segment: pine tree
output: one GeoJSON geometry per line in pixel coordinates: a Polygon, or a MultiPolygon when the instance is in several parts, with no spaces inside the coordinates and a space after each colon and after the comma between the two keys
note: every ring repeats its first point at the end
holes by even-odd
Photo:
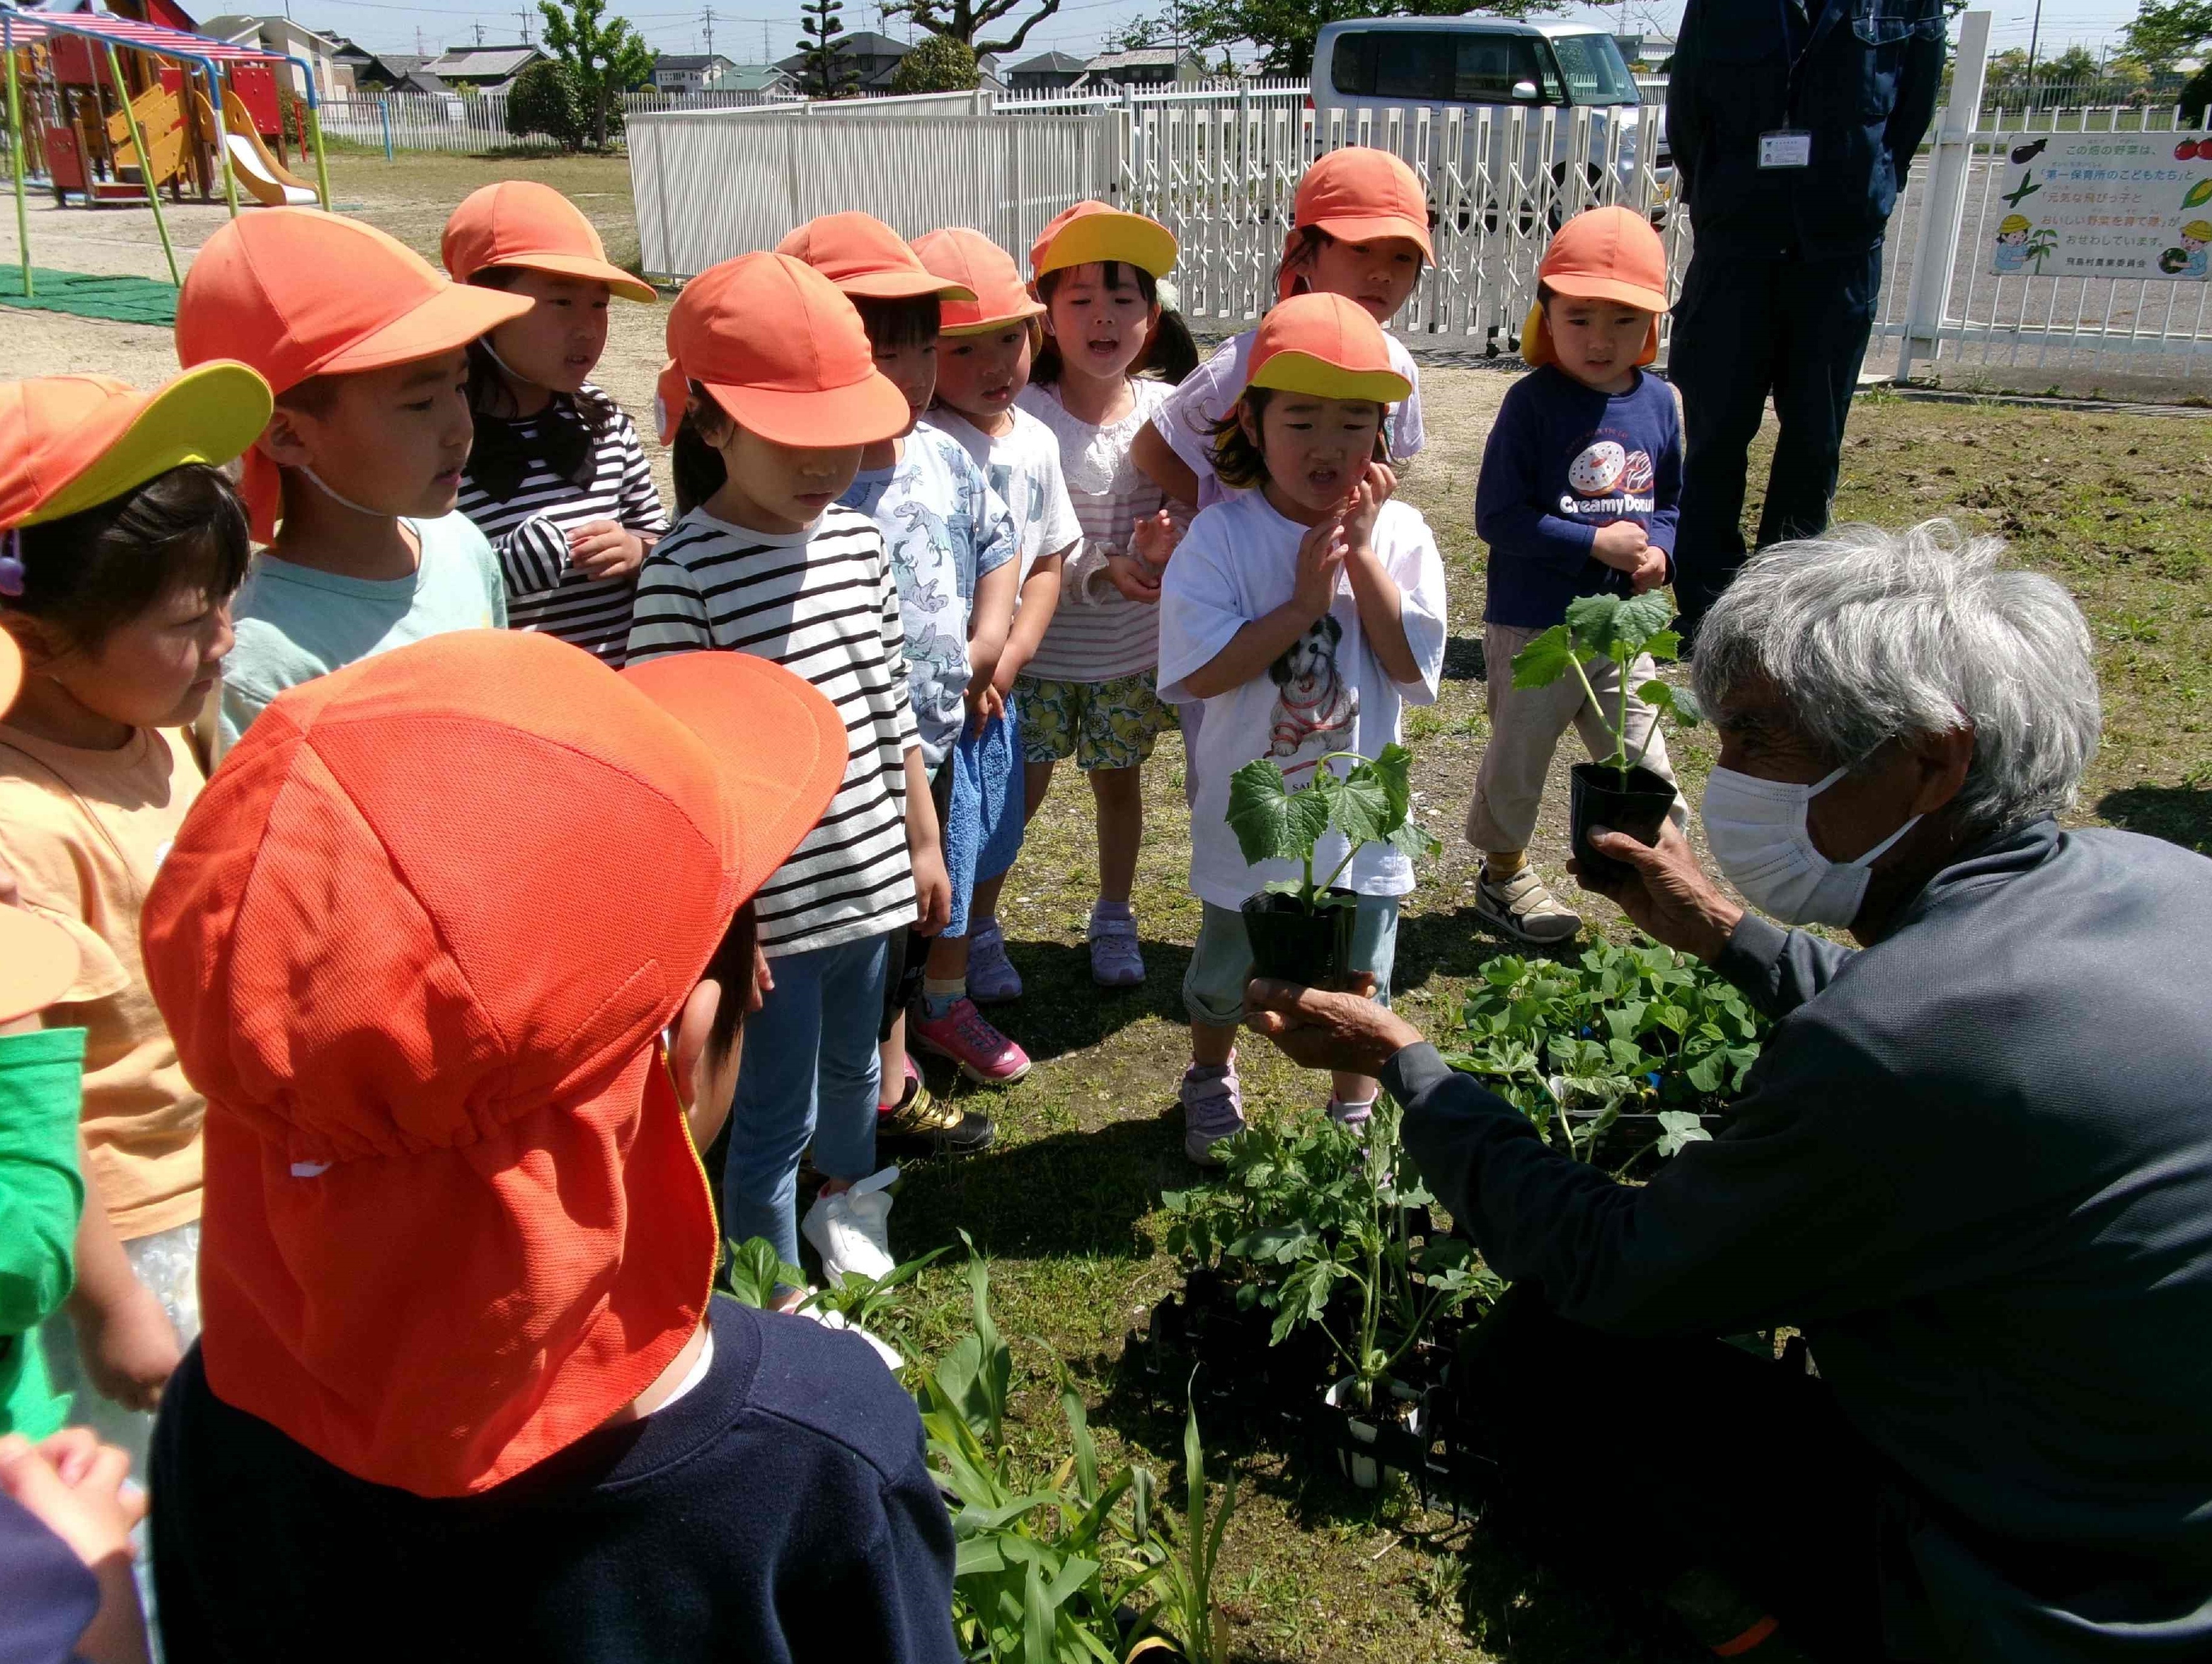
{"type": "Polygon", "coordinates": [[[813,99],[836,99],[854,92],[860,74],[836,39],[844,31],[840,16],[843,0],[806,0],[802,8],[802,28],[807,38],[797,43],[804,58],[799,76],[802,91],[813,99]]]}

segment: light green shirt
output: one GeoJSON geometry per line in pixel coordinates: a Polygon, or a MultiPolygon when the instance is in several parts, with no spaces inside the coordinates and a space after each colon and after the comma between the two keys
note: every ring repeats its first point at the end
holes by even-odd
{"type": "Polygon", "coordinates": [[[17,1432],[36,1441],[60,1429],[67,1417],[69,1400],[53,1392],[36,1333],[38,1325],[56,1313],[72,1286],[74,1245],[84,1192],[77,1165],[77,1141],[86,1032],[80,1027],[0,1036],[0,1432],[17,1432]]]}
{"type": "Polygon", "coordinates": [[[335,575],[261,553],[233,604],[236,644],[225,660],[218,720],[218,756],[227,751],[270,701],[283,690],[365,658],[454,629],[506,627],[505,586],[493,550],[479,529],[456,512],[436,519],[407,520],[421,541],[417,571],[404,580],[376,580],[335,575]]]}

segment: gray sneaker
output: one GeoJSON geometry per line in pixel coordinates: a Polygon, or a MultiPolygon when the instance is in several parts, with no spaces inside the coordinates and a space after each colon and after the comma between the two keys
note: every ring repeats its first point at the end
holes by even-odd
{"type": "Polygon", "coordinates": [[[1212,1146],[1243,1131],[1246,1124],[1242,1110],[1241,1088],[1232,1059],[1223,1066],[1189,1065],[1177,1093],[1186,1118],[1185,1148],[1188,1158],[1201,1166],[1220,1166],[1221,1160],[1212,1146]]]}
{"type": "Polygon", "coordinates": [[[1095,906],[1087,927],[1093,981],[1107,988],[1136,987],[1145,981],[1146,969],[1139,949],[1134,917],[1103,917],[1095,906]]]}
{"type": "Polygon", "coordinates": [[[1508,936],[1526,943],[1547,946],[1574,938],[1582,930],[1582,917],[1554,897],[1530,866],[1525,865],[1503,883],[1493,883],[1486,868],[1478,883],[1474,904],[1477,917],[1508,936]]]}
{"type": "Polygon", "coordinates": [[[966,975],[969,998],[980,1007],[1017,1001],[1023,993],[1023,981],[1007,956],[1001,927],[995,919],[973,931],[969,939],[969,958],[966,975]]]}

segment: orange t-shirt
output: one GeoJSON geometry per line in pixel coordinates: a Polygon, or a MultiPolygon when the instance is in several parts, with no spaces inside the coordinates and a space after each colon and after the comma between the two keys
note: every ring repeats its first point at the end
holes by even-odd
{"type": "Polygon", "coordinates": [[[142,729],[119,750],[95,751],[56,744],[0,723],[0,861],[15,874],[26,905],[60,923],[74,937],[82,956],[77,981],[45,1016],[48,1024],[86,1029],[82,1122],[90,1166],[112,1222],[124,1240],[143,1237],[197,1219],[201,1212],[203,1098],[185,1081],[173,1043],[146,983],[139,944],[140,911],[160,863],[205,780],[182,733],[142,729]]]}

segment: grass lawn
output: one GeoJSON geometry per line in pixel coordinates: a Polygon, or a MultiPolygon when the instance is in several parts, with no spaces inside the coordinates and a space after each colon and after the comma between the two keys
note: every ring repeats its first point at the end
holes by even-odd
{"type": "MultiPolygon", "coordinates": [[[[1001,1127],[999,1146],[979,1159],[912,1168],[892,1217],[902,1256],[968,1231],[993,1261],[996,1315],[1027,1375],[1022,1424],[1042,1453],[1060,1431],[1054,1397],[1063,1371],[1080,1386],[1100,1432],[1180,1485],[1179,1424],[1116,1389],[1124,1333],[1180,1278],[1164,1252],[1158,1192],[1189,1182],[1172,1095],[1186,1054],[1178,987],[1199,913],[1186,888],[1180,745],[1167,740],[1147,772],[1152,837],[1140,869],[1137,901],[1150,976],[1142,990],[1108,995],[1090,984],[1081,935],[1095,878],[1087,794],[1079,780],[1056,780],[1002,910],[1029,993],[1003,1019],[1038,1064],[1013,1091],[981,1096],[1001,1127]]],[[[1838,514],[1897,525],[1942,512],[2010,541],[2021,558],[2067,582],[2092,621],[2105,687],[2107,736],[2076,818],[2154,834],[2212,853],[2212,598],[2203,583],[2212,504],[2212,434],[2201,420],[2059,413],[1872,397],[1855,411],[1838,514]]],[[[1228,1612],[1238,1654],[1254,1660],[1687,1660],[1697,1655],[1660,1615],[1615,1608],[1530,1563],[1491,1529],[1304,1474],[1232,1426],[1207,1426],[1208,1448],[1233,1455],[1243,1495],[1224,1558],[1228,1612]]],[[[1482,552],[1471,531],[1471,489],[1484,430],[1506,378],[1470,370],[1428,377],[1431,446],[1404,484],[1440,535],[1451,586],[1452,637],[1442,699],[1409,723],[1425,811],[1448,847],[1407,908],[1397,975],[1401,1010],[1433,1034],[1445,1028],[1470,973],[1498,950],[1467,912],[1474,866],[1457,830],[1486,732],[1479,676],[1482,552]]],[[[1239,1052],[1249,1103],[1263,1118],[1313,1114],[1327,1089],[1257,1044],[1239,1052]]],[[[927,1353],[962,1331],[965,1290],[943,1262],[907,1303],[915,1339],[927,1353]]],[[[1549,881],[1565,886],[1564,771],[1535,854],[1549,881]]],[[[1689,733],[1675,748],[1693,800],[1713,756],[1710,736],[1689,733]]],[[[1594,901],[1593,926],[1625,939],[1619,914],[1594,901]]]]}

